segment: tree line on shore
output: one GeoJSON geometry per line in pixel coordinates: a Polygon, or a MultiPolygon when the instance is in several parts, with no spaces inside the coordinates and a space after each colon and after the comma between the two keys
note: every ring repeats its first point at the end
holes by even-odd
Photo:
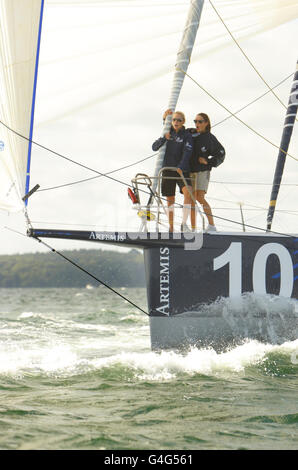
{"type": "MultiPolygon", "coordinates": [[[[0,255],[0,288],[5,288],[56,287],[84,287],[88,284],[97,286],[98,282],[71,264],[54,253],[38,253],[7,255],[0,255]]],[[[145,278],[143,254],[137,250],[133,249],[126,253],[96,249],[88,250],[82,249],[80,250],[66,250],[60,252],[65,256],[69,258],[77,264],[104,282],[113,287],[145,287],[145,278]]]]}

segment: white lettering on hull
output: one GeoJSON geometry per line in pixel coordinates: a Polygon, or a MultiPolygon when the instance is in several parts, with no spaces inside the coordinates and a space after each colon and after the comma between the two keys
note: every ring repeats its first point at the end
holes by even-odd
{"type": "Polygon", "coordinates": [[[89,238],[90,240],[109,241],[114,241],[121,242],[126,240],[126,238],[125,234],[119,233],[112,233],[97,232],[93,231],[92,233],[91,231],[89,238]]]}
{"type": "Polygon", "coordinates": [[[169,313],[170,305],[170,251],[168,247],[161,247],[160,250],[160,306],[156,310],[161,313],[165,315],[169,316],[170,312],[169,313]]]}

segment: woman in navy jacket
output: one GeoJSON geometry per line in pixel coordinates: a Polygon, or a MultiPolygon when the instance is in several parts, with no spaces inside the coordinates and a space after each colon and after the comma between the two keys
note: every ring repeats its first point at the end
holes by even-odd
{"type": "Polygon", "coordinates": [[[156,140],[152,146],[153,151],[157,151],[162,145],[166,143],[166,149],[162,167],[174,167],[177,171],[166,170],[163,172],[162,185],[162,195],[167,197],[168,210],[170,231],[173,232],[173,226],[174,218],[173,211],[175,200],[176,183],[179,187],[184,196],[184,203],[183,218],[181,228],[182,232],[187,229],[186,224],[189,208],[192,202],[191,195],[191,183],[189,177],[189,162],[193,152],[192,141],[192,136],[190,132],[185,129],[184,125],[185,121],[185,115],[181,112],[174,112],[172,119],[172,126],[170,132],[156,140]],[[182,173],[189,187],[185,185],[181,177],[182,173]],[[165,177],[170,177],[175,179],[168,179],[165,177]]]}
{"type": "MultiPolygon", "coordinates": [[[[196,199],[202,206],[209,223],[207,228],[207,232],[212,231],[216,231],[211,209],[205,198],[207,191],[210,178],[210,173],[211,169],[218,166],[224,161],[225,155],[225,149],[211,132],[211,127],[210,120],[207,114],[203,113],[199,113],[194,120],[196,127],[195,129],[189,129],[193,138],[193,151],[190,163],[190,173],[194,195],[196,199]]],[[[192,202],[191,221],[192,229],[195,229],[196,225],[195,208],[193,200],[192,202]]]]}

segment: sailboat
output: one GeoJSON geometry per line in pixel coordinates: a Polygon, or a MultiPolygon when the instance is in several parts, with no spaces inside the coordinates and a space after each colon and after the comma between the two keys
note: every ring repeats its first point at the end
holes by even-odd
{"type": "MultiPolygon", "coordinates": [[[[295,72],[284,124],[270,200],[266,226],[264,230],[248,232],[224,232],[204,233],[204,214],[201,213],[202,227],[197,233],[170,233],[166,230],[162,231],[161,213],[166,212],[160,193],[160,183],[164,151],[162,147],[156,160],[154,175],[138,174],[133,178],[130,193],[133,199],[133,211],[140,220],[140,228],[136,231],[104,231],[95,229],[83,230],[44,228],[33,226],[29,216],[28,202],[39,186],[30,187],[30,167],[33,137],[35,103],[43,16],[45,0],[27,0],[26,6],[22,0],[0,0],[1,10],[1,90],[5,90],[1,104],[1,158],[4,194],[2,207],[9,211],[23,210],[28,225],[27,236],[40,240],[47,239],[80,240],[122,247],[135,247],[143,250],[146,276],[148,307],[152,348],[156,350],[172,348],[210,347],[221,350],[249,339],[277,344],[298,339],[298,317],[293,300],[298,294],[295,257],[298,252],[298,235],[272,231],[272,223],[284,165],[297,113],[298,68],[295,72]],[[286,307],[282,312],[259,307],[244,311],[240,300],[251,295],[272,299],[272,306],[276,298],[284,300],[286,307]],[[233,311],[227,311],[226,299],[233,303],[233,311]],[[21,20],[22,28],[15,27],[21,20]],[[147,200],[141,203],[144,193],[147,200]]],[[[187,70],[199,27],[205,0],[191,0],[189,10],[177,57],[168,107],[175,111],[187,70]]],[[[170,123],[167,119],[162,130],[162,135],[168,131],[170,123]]]]}

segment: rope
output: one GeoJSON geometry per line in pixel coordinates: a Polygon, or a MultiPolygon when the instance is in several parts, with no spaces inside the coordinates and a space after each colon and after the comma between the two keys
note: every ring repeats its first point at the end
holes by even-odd
{"type": "Polygon", "coordinates": [[[184,72],[187,77],[191,80],[203,91],[211,98],[220,106],[227,111],[230,115],[236,119],[242,124],[248,128],[248,129],[267,142],[276,148],[287,156],[288,156],[298,162],[298,158],[295,157],[285,151],[278,145],[269,140],[269,139],[257,131],[244,121],[237,116],[224,105],[215,97],[207,90],[194,79],[188,73],[184,72]]]}
{"type": "MultiPolygon", "coordinates": [[[[44,145],[37,142],[23,135],[10,127],[2,121],[0,119],[0,124],[2,124],[6,129],[25,140],[33,144],[42,149],[47,151],[52,154],[81,167],[95,173],[100,176],[105,176],[105,177],[128,187],[131,186],[130,185],[122,181],[107,175],[110,173],[104,174],[96,170],[70,158],[56,151],[49,148],[44,145]]],[[[151,158],[156,154],[153,154],[140,161],[143,161],[147,159],[151,158]]],[[[109,173],[119,171],[116,169],[109,173]]],[[[131,164],[126,167],[133,166],[135,164],[131,164]]],[[[119,168],[119,170],[124,169],[125,167],[119,168]]],[[[73,184],[72,182],[68,184],[73,184]]],[[[36,192],[43,191],[40,190],[36,192]]]]}
{"type": "MultiPolygon", "coordinates": [[[[32,140],[31,139],[32,143],[48,151],[53,154],[73,163],[79,166],[89,170],[95,173],[99,174],[99,176],[104,176],[127,187],[131,186],[126,183],[99,172],[93,169],[71,159],[55,151],[50,149],[43,145],[32,140]]],[[[24,136],[11,128],[1,121],[0,123],[6,127],[9,130],[24,139],[29,141],[30,139],[24,136]]],[[[242,223],[221,217],[215,215],[212,217],[233,223],[240,224],[238,225],[243,225],[242,223]]],[[[214,99],[210,93],[208,92],[191,77],[186,73],[187,76],[193,81],[209,95],[214,99]]],[[[267,230],[257,227],[244,224],[246,226],[254,229],[261,230],[265,231],[267,230]]],[[[229,113],[234,116],[235,115],[226,108],[221,103],[217,101],[220,105],[224,107],[229,113]]],[[[183,205],[175,202],[174,207],[183,207],[183,205]]],[[[147,191],[140,189],[139,191],[149,195],[151,194],[147,191]]],[[[277,232],[270,231],[279,235],[287,235],[277,232]]],[[[235,116],[237,120],[238,119],[245,125],[247,124],[235,116]]],[[[276,145],[269,141],[272,145],[276,145]]],[[[293,158],[298,161],[295,157],[291,157],[293,158]]]]}
{"type": "MultiPolygon", "coordinates": [[[[115,294],[117,295],[148,316],[149,316],[149,314],[139,306],[123,295],[114,289],[106,283],[85,269],[74,261],[64,255],[60,252],[55,249],[54,248],[38,238],[39,237],[34,237],[34,239],[45,246],[51,251],[55,253],[74,266],[104,286],[115,294]]],[[[27,238],[27,236],[20,232],[16,230],[12,229],[8,227],[3,227],[6,229],[13,232],[23,236],[27,238]]]]}
{"type": "MultiPolygon", "coordinates": [[[[240,113],[242,111],[262,98],[278,87],[290,78],[293,77],[294,73],[292,73],[276,85],[261,95],[250,102],[246,105],[241,108],[234,113],[235,115],[240,113]]],[[[233,117],[231,114],[230,116],[228,116],[217,123],[213,124],[212,128],[213,127],[217,127],[215,126],[219,125],[233,117]]]]}
{"type": "MultiPolygon", "coordinates": [[[[107,173],[102,174],[102,173],[97,176],[88,178],[65,184],[47,188],[41,189],[36,192],[42,192],[60,188],[77,184],[96,179],[103,176],[107,177],[109,175],[128,168],[134,166],[147,160],[155,156],[158,153],[155,153],[151,155],[131,164],[118,168],[107,173]]],[[[73,163],[77,163],[74,160],[73,163]]],[[[95,171],[97,170],[93,170],[91,171],[95,171]]],[[[117,181],[121,182],[118,180],[117,180],[117,181]]]]}
{"type": "MultiPolygon", "coordinates": [[[[136,165],[145,161],[155,156],[156,156],[157,152],[148,157],[144,158],[124,167],[121,167],[105,174],[101,174],[97,176],[65,184],[47,188],[41,189],[37,192],[40,192],[57,189],[69,186],[78,184],[98,178],[102,176],[106,176],[108,175],[136,165]]],[[[268,94],[274,89],[278,87],[294,75],[292,72],[290,75],[285,78],[269,90],[253,100],[235,112],[234,115],[239,113],[262,98],[268,94]]],[[[217,123],[213,124],[213,128],[232,118],[234,116],[230,115],[225,118],[217,123]]],[[[268,185],[272,186],[272,183],[268,183],[268,185]]],[[[232,184],[237,184],[233,182],[232,184]]],[[[244,182],[240,184],[245,184],[244,182]]]]}
{"type": "MultiPolygon", "coordinates": [[[[156,155],[156,153],[135,162],[126,166],[113,170],[105,174],[98,171],[72,159],[48,147],[25,136],[13,129],[2,121],[0,119],[0,124],[2,125],[11,132],[25,140],[50,153],[97,174],[99,176],[84,179],[73,182],[42,189],[40,189],[36,192],[41,192],[60,188],[82,183],[88,181],[104,176],[123,185],[130,186],[128,184],[116,179],[108,176],[111,174],[133,166],[152,158],[156,155]]],[[[262,98],[270,92],[274,88],[276,88],[294,75],[292,73],[268,91],[258,97],[238,110],[234,113],[231,112],[226,108],[218,101],[216,102],[225,109],[230,115],[219,122],[214,124],[213,127],[219,125],[229,119],[235,117],[241,121],[245,126],[246,124],[235,116],[237,114],[249,106],[262,98]]],[[[183,72],[213,99],[216,100],[211,94],[200,85],[191,77],[187,73],[183,72]]],[[[271,144],[278,148],[277,146],[265,138],[271,144]]],[[[296,158],[288,154],[292,158],[298,161],[296,158]]],[[[251,128],[253,132],[258,133],[255,131],[251,128]]],[[[150,194],[145,191],[141,190],[143,192],[150,194]]]]}
{"type": "MultiPolygon", "coordinates": [[[[35,141],[31,140],[31,142],[39,147],[44,149],[55,155],[64,159],[72,163],[96,173],[100,176],[104,176],[127,187],[130,187],[130,185],[120,180],[116,179],[104,174],[97,171],[65,156],[35,141]]],[[[189,77],[194,82],[213,99],[228,112],[242,123],[246,126],[250,128],[247,124],[230,111],[215,98],[197,82],[191,77],[186,73],[184,74],[189,77]]],[[[24,139],[30,142],[30,139],[24,136],[11,128],[1,121],[0,123],[9,130],[24,139]]],[[[234,223],[241,225],[243,225],[242,223],[214,215],[214,219],[215,218],[234,223]]],[[[259,135],[274,146],[280,148],[270,141],[267,138],[263,137],[256,131],[251,128],[251,130],[259,135]]],[[[254,229],[267,231],[266,230],[255,226],[245,225],[246,226],[254,229]]],[[[148,191],[140,189],[139,191],[146,194],[151,195],[148,191]]],[[[175,202],[174,207],[183,207],[183,205],[175,202]]],[[[276,232],[270,231],[274,233],[281,235],[287,235],[276,232]]],[[[297,161],[297,159],[289,154],[287,154],[297,161]]],[[[151,156],[146,158],[151,158],[151,156]]]]}
{"type": "MultiPolygon", "coordinates": [[[[238,42],[226,24],[211,0],[209,0],[209,2],[215,12],[225,28],[230,36],[241,52],[245,58],[249,63],[253,69],[266,86],[269,90],[275,97],[286,110],[288,108],[287,107],[282,101],[279,97],[270,86],[252,62],[238,42]]],[[[296,121],[298,120],[296,117],[296,121]]]]}

